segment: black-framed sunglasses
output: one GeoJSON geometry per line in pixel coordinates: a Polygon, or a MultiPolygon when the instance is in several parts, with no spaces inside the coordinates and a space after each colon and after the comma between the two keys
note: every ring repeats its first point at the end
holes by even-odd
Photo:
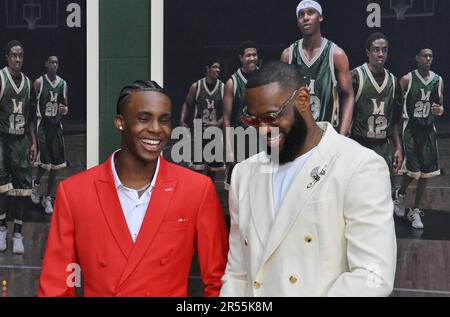
{"type": "Polygon", "coordinates": [[[275,123],[281,115],[282,113],[290,103],[292,101],[299,89],[296,89],[292,94],[280,107],[276,112],[268,113],[260,117],[255,116],[249,113],[248,114],[247,107],[243,107],[243,113],[240,118],[241,121],[245,124],[250,126],[257,127],[261,125],[261,122],[267,124],[267,125],[271,125],[275,123]]]}

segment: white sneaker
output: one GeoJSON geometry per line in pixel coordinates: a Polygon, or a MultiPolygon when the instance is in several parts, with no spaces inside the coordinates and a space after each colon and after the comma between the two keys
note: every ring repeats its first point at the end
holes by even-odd
{"type": "Polygon", "coordinates": [[[47,214],[52,214],[53,212],[53,208],[52,201],[51,197],[47,196],[44,196],[42,199],[42,206],[44,207],[46,215],[47,214]]]}
{"type": "Polygon", "coordinates": [[[13,253],[16,254],[23,254],[24,252],[23,235],[19,233],[14,233],[12,240],[13,244],[13,253]]]}
{"type": "Polygon", "coordinates": [[[40,200],[39,190],[40,184],[37,184],[34,178],[32,181],[32,188],[31,199],[34,204],[39,204],[40,200]]]}
{"type": "Polygon", "coordinates": [[[423,229],[424,227],[424,226],[421,220],[421,216],[424,216],[424,212],[417,208],[416,209],[412,209],[409,211],[407,216],[408,220],[410,220],[412,224],[412,227],[416,229],[423,229]]]}
{"type": "Polygon", "coordinates": [[[0,252],[2,252],[6,251],[7,247],[6,239],[7,237],[7,228],[3,227],[0,227],[0,252]]]}
{"type": "Polygon", "coordinates": [[[394,208],[394,213],[399,217],[404,217],[405,215],[405,208],[404,201],[405,203],[406,194],[403,195],[399,193],[399,189],[398,187],[395,191],[394,208]]]}

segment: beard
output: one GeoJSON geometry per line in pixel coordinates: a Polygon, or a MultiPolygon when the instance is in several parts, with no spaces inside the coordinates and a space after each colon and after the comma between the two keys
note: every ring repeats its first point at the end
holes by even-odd
{"type": "Polygon", "coordinates": [[[299,151],[303,145],[305,141],[307,133],[307,128],[306,124],[304,120],[297,111],[294,112],[295,119],[290,131],[286,137],[285,143],[282,149],[279,154],[279,161],[280,165],[288,163],[294,161],[297,157],[299,151]]]}

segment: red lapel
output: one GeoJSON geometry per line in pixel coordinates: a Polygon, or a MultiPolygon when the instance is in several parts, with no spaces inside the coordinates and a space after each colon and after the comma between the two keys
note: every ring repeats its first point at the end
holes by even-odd
{"type": "Polygon", "coordinates": [[[98,178],[95,182],[98,198],[105,218],[111,231],[111,232],[124,255],[128,259],[133,247],[133,241],[127,225],[126,221],[120,202],[115,185],[111,165],[112,156],[100,166],[100,172],[98,178]]]}
{"type": "Polygon", "coordinates": [[[141,228],[138,237],[130,255],[127,265],[121,277],[118,287],[125,281],[134,270],[145,254],[148,247],[149,247],[155,236],[163,219],[175,191],[177,183],[176,178],[170,170],[169,163],[161,157],[159,171],[156,182],[148,208],[141,228]]]}

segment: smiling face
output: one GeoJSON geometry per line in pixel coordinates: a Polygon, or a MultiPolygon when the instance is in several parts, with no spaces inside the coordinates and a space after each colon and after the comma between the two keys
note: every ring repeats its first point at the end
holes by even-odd
{"type": "MultiPolygon", "coordinates": [[[[259,127],[259,133],[267,136],[267,145],[269,149],[277,148],[279,151],[281,164],[289,162],[295,159],[300,149],[303,145],[307,134],[307,127],[305,122],[298,112],[294,105],[296,97],[290,103],[273,124],[269,125],[262,123],[259,127]]],[[[248,113],[254,116],[259,117],[275,112],[290,98],[293,92],[282,88],[278,82],[273,83],[253,88],[247,89],[246,94],[246,103],[248,113]]],[[[301,89],[297,94],[304,94],[307,90],[301,89]]]]}
{"type": "Polygon", "coordinates": [[[323,20],[323,18],[318,11],[312,8],[306,8],[304,9],[299,11],[297,23],[300,30],[303,36],[306,36],[314,34],[320,31],[320,25],[323,20]]]}
{"type": "Polygon", "coordinates": [[[256,70],[257,69],[258,61],[258,53],[256,48],[248,48],[244,50],[243,54],[239,56],[242,64],[242,67],[245,73],[250,73],[256,70]]]}
{"type": "Polygon", "coordinates": [[[136,159],[145,163],[150,163],[157,160],[171,135],[171,101],[167,96],[159,92],[153,91],[138,91],[130,93],[123,108],[123,114],[117,115],[115,123],[117,128],[122,131],[122,149],[131,153],[136,159]]]}
{"type": "Polygon", "coordinates": [[[369,65],[373,68],[378,70],[382,70],[383,69],[387,59],[388,55],[389,46],[388,42],[384,39],[378,39],[374,41],[373,41],[371,45],[369,50],[366,51],[368,57],[369,65]]]}

